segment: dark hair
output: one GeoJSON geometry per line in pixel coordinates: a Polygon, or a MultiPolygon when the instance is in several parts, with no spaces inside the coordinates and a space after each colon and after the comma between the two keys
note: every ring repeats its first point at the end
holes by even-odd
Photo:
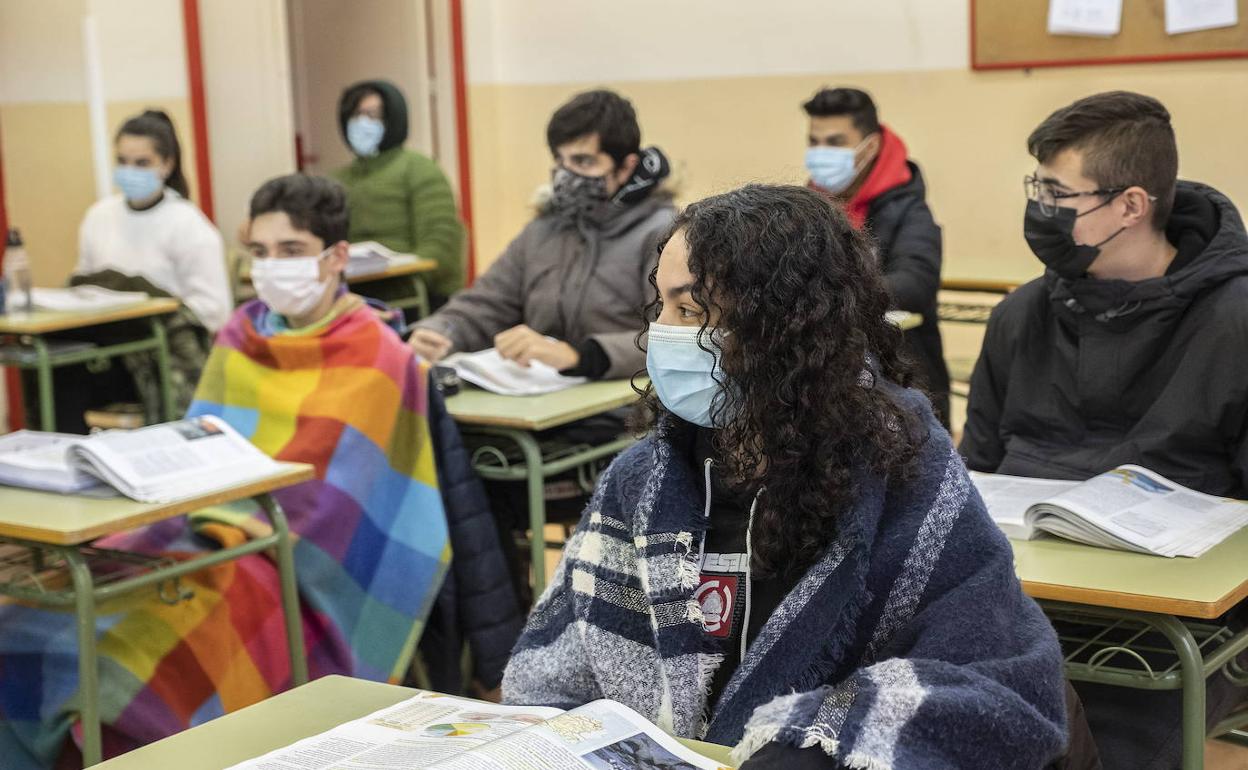
{"type": "Polygon", "coordinates": [[[559,146],[587,135],[596,133],[599,138],[600,149],[608,154],[618,166],[630,154],[640,152],[640,130],[634,109],[630,101],[610,90],[600,89],[579,94],[556,110],[548,123],[546,135],[550,151],[554,154],[559,146]]]}
{"type": "Polygon", "coordinates": [[[1170,115],[1162,103],[1152,97],[1125,91],[1112,91],[1086,97],[1052,113],[1027,137],[1028,152],[1041,163],[1047,163],[1063,150],[1072,149],[1082,153],[1082,173],[1102,188],[1123,188],[1139,185],[1155,198],[1152,226],[1162,231],[1168,222],[1173,205],[1178,169],[1178,153],[1170,115]]]}
{"type": "Polygon", "coordinates": [[[825,87],[802,105],[809,117],[824,117],[849,116],[853,125],[864,137],[881,131],[876,106],[871,97],[867,92],[854,88],[829,88],[825,87]]]}
{"type": "Polygon", "coordinates": [[[348,212],[345,191],[339,183],[331,179],[303,174],[292,174],[271,179],[263,184],[253,195],[250,204],[250,215],[252,219],[265,213],[278,212],[286,213],[296,228],[308,231],[322,239],[325,248],[348,238],[348,212]]]}
{"type": "Polygon", "coordinates": [[[172,170],[164,185],[176,191],[184,198],[190,199],[189,187],[182,168],[180,146],[173,122],[165,112],[157,109],[147,109],[142,113],[126,120],[116,134],[115,141],[124,135],[146,137],[152,140],[156,153],[164,160],[172,160],[172,170]]]}
{"type": "MultiPolygon", "coordinates": [[[[725,400],[715,411],[715,446],[729,483],[740,491],[762,484],[754,532],[754,563],[762,573],[803,569],[814,563],[836,536],[838,518],[854,502],[856,473],[888,474],[910,467],[921,439],[916,417],[874,382],[878,376],[908,386],[912,374],[901,356],[902,333],[884,318],[890,302],[870,239],[851,225],[846,215],[814,190],[796,186],[751,185],[689,205],[675,220],[669,237],[685,237],[693,298],[709,319],[712,308],[719,313],[716,327],[727,333],[721,342],[725,400]]],[[[643,394],[656,416],[666,411],[649,385],[643,394]]],[[[655,268],[650,277],[655,294],[646,317],[654,319],[659,303],[655,268]]],[[[659,427],[676,424],[658,418],[659,427]]]]}

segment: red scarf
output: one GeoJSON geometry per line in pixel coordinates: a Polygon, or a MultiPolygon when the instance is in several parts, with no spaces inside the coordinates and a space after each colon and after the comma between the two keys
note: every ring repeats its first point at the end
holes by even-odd
{"type": "MultiPolygon", "coordinates": [[[[865,222],[870,203],[884,193],[912,181],[912,173],[907,163],[908,153],[903,141],[886,126],[880,125],[881,145],[880,150],[868,175],[861,186],[849,201],[843,204],[852,225],[860,230],[865,222]]],[[[811,181],[808,186],[833,197],[811,181]]]]}

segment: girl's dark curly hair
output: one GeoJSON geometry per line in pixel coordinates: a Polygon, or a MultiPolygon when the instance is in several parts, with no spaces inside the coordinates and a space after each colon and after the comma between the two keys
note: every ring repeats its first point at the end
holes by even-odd
{"type": "MultiPolygon", "coordinates": [[[[914,416],[872,383],[878,375],[907,386],[912,376],[900,353],[901,332],[884,318],[890,304],[871,241],[851,226],[845,214],[813,190],[795,186],[751,185],[689,205],[675,220],[668,238],[683,237],[688,245],[688,266],[693,278],[692,296],[707,318],[718,315],[726,396],[715,411],[715,446],[727,481],[741,492],[763,486],[753,532],[755,568],[764,574],[807,568],[835,538],[838,516],[852,504],[856,473],[890,474],[904,471],[916,456],[920,432],[914,416]]],[[[650,386],[643,393],[656,418],[665,412],[650,386]]],[[[660,304],[654,272],[649,279],[656,292],[646,316],[654,319],[660,304]]],[[[700,345],[711,344],[704,321],[700,345]]]]}

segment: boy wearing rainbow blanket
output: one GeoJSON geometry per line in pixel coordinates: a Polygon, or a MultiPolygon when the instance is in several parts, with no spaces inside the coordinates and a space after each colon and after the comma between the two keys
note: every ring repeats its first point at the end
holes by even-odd
{"type": "MultiPolygon", "coordinates": [[[[401,681],[450,564],[451,538],[462,530],[448,511],[459,504],[439,490],[441,454],[463,450],[430,426],[445,415],[429,387],[427,365],[358,297],[347,292],[340,277],[348,258],[346,201],[342,188],[330,180],[294,175],[268,181],[252,198],[248,245],[254,258],[253,277],[259,298],[240,307],[216,340],[189,414],[220,416],[274,459],[314,464],[317,478],[275,494],[290,520],[311,678],[337,673],[384,681],[401,681]]],[[[263,699],[291,685],[274,563],[266,555],[254,555],[186,577],[194,597],[171,606],[144,592],[102,609],[98,629],[105,755],[119,753],[263,699]]],[[[76,753],[68,737],[76,723],[77,671],[73,614],[9,605],[0,607],[0,761],[5,768],[48,767],[76,753]]],[[[267,525],[250,504],[199,512],[191,521],[170,520],[97,543],[102,546],[186,558],[219,544],[237,542],[267,525]]]]}

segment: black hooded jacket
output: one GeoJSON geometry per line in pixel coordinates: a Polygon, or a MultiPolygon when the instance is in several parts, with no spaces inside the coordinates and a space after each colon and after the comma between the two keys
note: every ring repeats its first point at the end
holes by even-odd
{"type": "Polygon", "coordinates": [[[408,107],[405,98],[400,90],[389,81],[377,79],[361,81],[352,85],[345,89],[339,101],[338,110],[339,128],[343,141],[349,145],[347,134],[347,126],[360,100],[358,94],[361,90],[374,91],[380,95],[384,106],[384,120],[385,130],[378,149],[379,153],[400,146],[406,141],[409,131],[408,107]]]}
{"type": "Polygon", "coordinates": [[[1180,182],[1166,235],[1179,252],[1166,275],[1134,283],[1086,278],[1070,281],[1050,273],[1021,287],[995,307],[972,379],[966,427],[960,449],[970,469],[1044,478],[1083,479],[1125,463],[1140,464],[1202,493],[1248,498],[1248,380],[1242,367],[1248,348],[1248,235],[1233,203],[1218,191],[1198,183],[1180,182]]]}
{"type": "Polygon", "coordinates": [[[921,385],[930,393],[935,410],[942,423],[949,423],[949,376],[944,359],[942,341],[938,324],[936,301],[939,289],[942,258],[941,228],[936,223],[926,202],[926,188],[918,166],[907,160],[911,173],[911,180],[881,194],[868,205],[866,224],[879,246],[882,271],[896,307],[922,315],[923,321],[920,326],[905,333],[905,345],[919,372],[921,385]]]}

